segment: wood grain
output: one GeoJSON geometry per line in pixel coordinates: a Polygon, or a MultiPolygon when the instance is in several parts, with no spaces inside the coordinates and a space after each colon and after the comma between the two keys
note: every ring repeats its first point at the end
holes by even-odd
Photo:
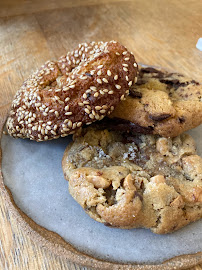
{"type": "MultiPolygon", "coordinates": [[[[137,61],[147,64],[161,66],[172,69],[190,76],[197,80],[202,81],[202,53],[195,46],[198,39],[202,34],[202,22],[201,18],[202,8],[202,1],[194,0],[169,0],[160,0],[148,1],[144,0],[128,1],[103,0],[99,2],[91,0],[58,1],[54,0],[26,1],[3,0],[0,4],[0,117],[2,121],[15,93],[27,76],[49,59],[55,59],[75,47],[78,43],[96,40],[118,40],[135,53],[137,61]]],[[[0,269],[86,269],[56,256],[32,241],[23,231],[8,211],[3,198],[0,194],[0,269]]],[[[200,270],[202,266],[197,266],[191,269],[200,270]]]]}

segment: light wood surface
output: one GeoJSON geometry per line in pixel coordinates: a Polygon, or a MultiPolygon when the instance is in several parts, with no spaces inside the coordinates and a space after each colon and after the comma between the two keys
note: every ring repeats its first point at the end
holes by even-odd
{"type": "MultiPolygon", "coordinates": [[[[67,1],[45,0],[29,1],[1,0],[0,5],[0,112],[1,120],[9,106],[14,94],[28,75],[49,59],[55,59],[75,47],[78,43],[96,40],[109,40],[114,39],[119,41],[133,51],[138,62],[166,67],[191,76],[197,80],[202,81],[202,53],[195,46],[198,39],[202,34],[202,1],[196,0],[158,0],[148,1],[144,0],[130,1],[103,0],[99,2],[95,0],[75,0],[67,1]]],[[[35,243],[25,234],[7,209],[4,199],[0,195],[0,269],[71,269],[87,269],[57,257],[44,248],[35,243]]],[[[202,265],[191,268],[197,270],[202,269],[202,265]]]]}

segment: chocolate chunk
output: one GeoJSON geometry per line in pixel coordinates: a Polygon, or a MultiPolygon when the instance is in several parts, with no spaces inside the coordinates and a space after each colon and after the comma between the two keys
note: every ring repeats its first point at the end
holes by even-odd
{"type": "Polygon", "coordinates": [[[147,68],[141,68],[141,70],[140,71],[144,73],[157,73],[161,72],[162,74],[162,72],[154,68],[150,67],[145,67],[147,68]]]}
{"type": "Polygon", "coordinates": [[[155,78],[161,78],[165,77],[165,73],[164,73],[161,71],[151,67],[147,67],[149,68],[143,68],[140,70],[141,76],[142,78],[144,75],[144,73],[148,73],[146,74],[152,73],[152,77],[155,78]],[[156,74],[153,74],[154,73],[156,74]]]}
{"type": "Polygon", "coordinates": [[[182,116],[178,118],[180,123],[184,123],[185,122],[185,118],[186,117],[182,116]]]}
{"type": "Polygon", "coordinates": [[[101,129],[106,129],[104,128],[111,130],[116,130],[121,132],[124,133],[124,132],[129,133],[129,132],[133,134],[139,133],[146,134],[152,134],[153,130],[153,128],[149,126],[150,127],[144,127],[137,124],[133,123],[128,120],[117,118],[109,119],[111,118],[105,118],[101,121],[98,122],[100,123],[95,123],[96,128],[101,129]]]}
{"type": "Polygon", "coordinates": [[[194,80],[193,79],[190,83],[197,85],[199,85],[199,82],[198,82],[194,80]]]}
{"type": "Polygon", "coordinates": [[[183,82],[183,83],[181,82],[177,79],[172,79],[174,80],[170,79],[171,80],[167,79],[160,79],[160,82],[163,83],[168,84],[166,85],[173,87],[176,91],[179,87],[183,87],[189,84],[188,82],[183,82]]]}
{"type": "Polygon", "coordinates": [[[149,115],[149,118],[155,121],[161,121],[166,119],[170,117],[172,115],[168,114],[161,114],[159,115],[149,115]]]}
{"type": "Polygon", "coordinates": [[[142,97],[142,93],[134,90],[134,89],[131,88],[130,91],[130,96],[131,96],[135,98],[141,98],[142,97]]]}
{"type": "Polygon", "coordinates": [[[146,83],[147,81],[146,80],[142,78],[138,78],[137,82],[136,82],[135,86],[140,85],[142,85],[146,83]]]}

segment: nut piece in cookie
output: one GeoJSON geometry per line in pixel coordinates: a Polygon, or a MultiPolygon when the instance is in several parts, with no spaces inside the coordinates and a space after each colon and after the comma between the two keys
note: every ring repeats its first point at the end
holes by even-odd
{"type": "Polygon", "coordinates": [[[92,218],[108,226],[128,229],[142,227],[149,228],[155,233],[163,234],[174,231],[202,217],[202,158],[196,154],[195,144],[193,140],[189,135],[183,134],[174,138],[167,138],[154,135],[133,134],[125,131],[113,131],[110,125],[111,130],[91,127],[83,130],[79,137],[74,137],[74,142],[67,147],[63,156],[62,165],[65,178],[69,181],[69,191],[72,196],[84,209],[92,218]]]}
{"type": "Polygon", "coordinates": [[[66,136],[73,133],[78,129],[85,124],[89,125],[93,122],[102,119],[113,111],[115,106],[129,94],[129,88],[137,77],[137,65],[134,57],[126,48],[116,41],[108,42],[95,42],[79,44],[78,48],[64,56],[57,61],[48,61],[37,71],[26,80],[14,98],[9,116],[7,122],[8,133],[12,136],[18,138],[30,138],[31,140],[44,141],[66,136]]]}
{"type": "Polygon", "coordinates": [[[146,134],[148,129],[151,131],[148,133],[157,134],[166,137],[173,137],[177,136],[183,132],[199,125],[202,123],[202,85],[197,82],[178,73],[171,73],[162,69],[160,69],[149,67],[141,67],[138,77],[137,83],[130,88],[130,95],[116,107],[114,111],[109,117],[118,118],[130,121],[138,127],[137,130],[141,128],[141,132],[146,134]]]}

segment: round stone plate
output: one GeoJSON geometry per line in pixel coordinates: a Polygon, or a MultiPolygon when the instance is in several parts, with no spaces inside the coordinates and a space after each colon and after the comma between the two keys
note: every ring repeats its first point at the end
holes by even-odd
{"type": "MultiPolygon", "coordinates": [[[[184,269],[202,263],[202,220],[198,221],[187,226],[176,232],[166,235],[159,235],[153,234],[150,230],[142,229],[123,230],[107,227],[91,219],[75,201],[71,197],[68,192],[68,182],[64,179],[61,164],[62,157],[67,144],[71,141],[71,137],[39,143],[29,140],[15,139],[2,133],[3,127],[7,112],[5,110],[0,121],[1,146],[0,165],[0,193],[4,198],[9,210],[14,216],[22,227],[23,231],[28,232],[31,238],[40,245],[47,248],[56,254],[81,265],[92,267],[98,269],[175,269],[184,269]]],[[[202,131],[202,126],[188,132],[193,136],[197,144],[198,154],[202,155],[202,138],[200,135],[202,131]]]]}

